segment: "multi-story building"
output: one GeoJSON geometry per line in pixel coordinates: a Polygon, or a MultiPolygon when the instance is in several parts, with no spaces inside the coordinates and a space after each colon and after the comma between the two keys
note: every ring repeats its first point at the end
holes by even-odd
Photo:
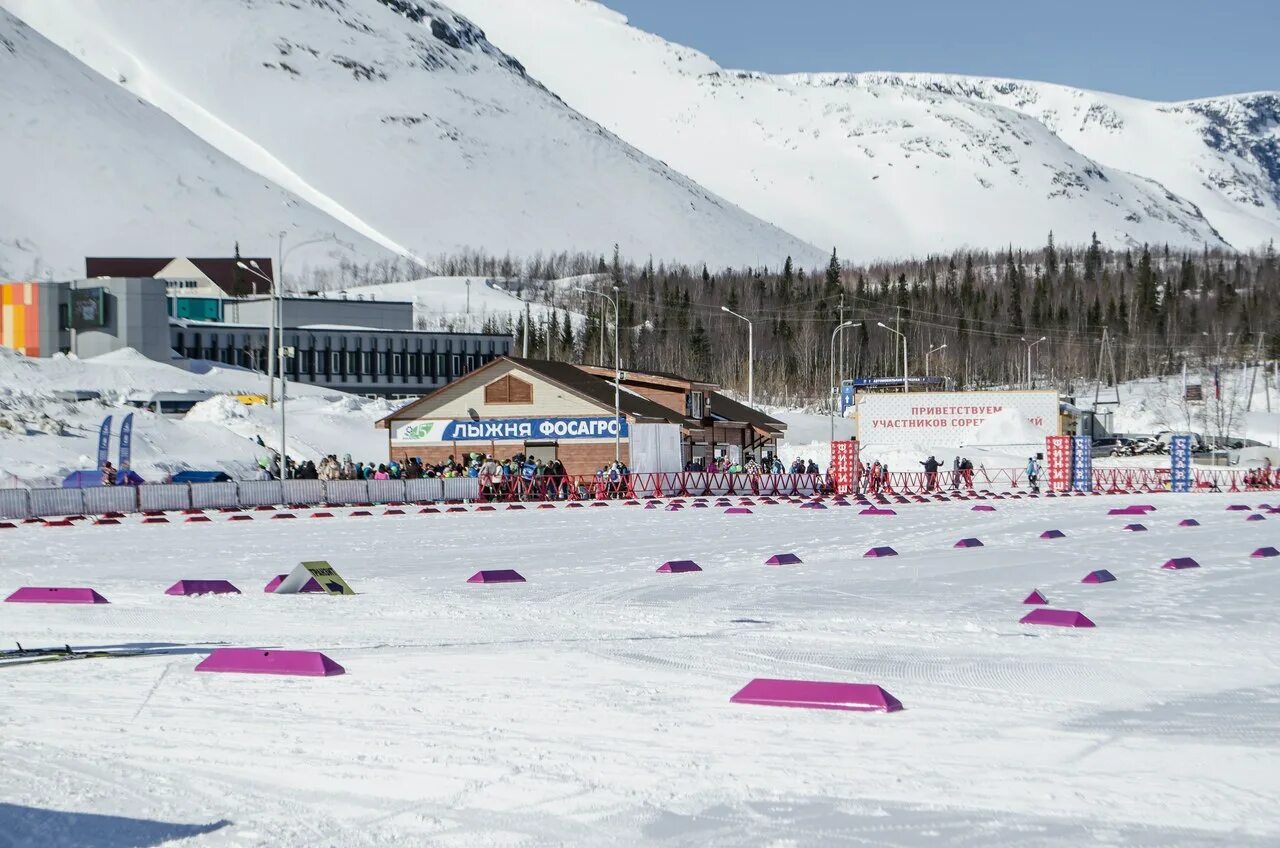
{"type": "MultiPolygon", "coordinates": [[[[158,361],[206,360],[262,372],[267,371],[271,301],[267,298],[221,298],[218,321],[176,317],[173,302],[188,295],[175,293],[170,280],[153,277],[100,278],[78,281],[0,283],[0,344],[29,356],[49,356],[62,351],[86,358],[128,347],[158,361]]],[[[285,349],[284,371],[288,380],[363,394],[390,396],[418,395],[435,389],[511,351],[511,337],[499,334],[414,331],[412,303],[310,298],[283,298],[284,326],[277,344],[285,349]]]]}

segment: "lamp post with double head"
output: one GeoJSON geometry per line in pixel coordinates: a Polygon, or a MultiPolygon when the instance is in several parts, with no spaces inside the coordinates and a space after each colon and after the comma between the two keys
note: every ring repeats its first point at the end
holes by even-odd
{"type": "Polygon", "coordinates": [[[614,401],[615,435],[615,461],[620,462],[620,439],[621,427],[620,402],[620,381],[621,377],[620,364],[619,325],[619,309],[616,297],[619,292],[619,287],[615,285],[612,289],[614,293],[614,298],[601,291],[580,288],[574,288],[573,290],[581,293],[602,296],[613,306],[615,327],[614,362],[615,377],[614,381],[615,395],[614,401]]]}
{"type": "Polygon", "coordinates": [[[1020,339],[1027,346],[1026,382],[1028,391],[1033,388],[1032,369],[1032,351],[1036,346],[1045,341],[1047,337],[1041,337],[1034,342],[1030,342],[1025,338],[1020,339]]]}
{"type": "Polygon", "coordinates": [[[728,314],[746,322],[748,326],[748,406],[754,408],[754,381],[753,366],[754,362],[753,347],[753,322],[744,316],[733,311],[726,306],[721,306],[722,311],[728,314]]]}
{"type": "Polygon", "coordinates": [[[945,343],[937,347],[928,350],[925,355],[925,377],[931,376],[929,361],[929,357],[933,354],[947,348],[947,344],[945,343]]]}
{"type": "Polygon", "coordinates": [[[855,325],[855,321],[845,321],[834,328],[831,336],[829,381],[832,385],[829,408],[830,441],[834,442],[834,410],[841,387],[835,385],[835,359],[836,337],[844,329],[855,325]]]}
{"type": "Polygon", "coordinates": [[[286,232],[282,231],[278,235],[278,255],[274,281],[262,272],[256,261],[250,260],[249,265],[238,261],[237,266],[256,275],[272,284],[271,318],[269,322],[268,343],[268,363],[269,402],[273,399],[275,371],[278,367],[280,378],[280,478],[286,480],[288,476],[286,447],[287,443],[286,392],[287,385],[284,361],[286,355],[291,356],[297,353],[283,345],[283,287],[284,265],[290,255],[296,250],[306,246],[324,242],[331,242],[348,250],[354,250],[354,246],[341,240],[333,233],[303,241],[291,246],[287,252],[283,248],[286,232]],[[279,338],[277,346],[277,325],[279,338]]]}
{"type": "Polygon", "coordinates": [[[899,331],[889,327],[882,322],[877,322],[877,326],[894,334],[902,339],[903,357],[903,393],[909,392],[908,381],[908,361],[907,338],[905,334],[899,331]]]}

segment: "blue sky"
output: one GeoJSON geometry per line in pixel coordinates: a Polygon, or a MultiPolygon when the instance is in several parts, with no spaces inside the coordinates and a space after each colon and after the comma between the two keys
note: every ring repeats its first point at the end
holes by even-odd
{"type": "Polygon", "coordinates": [[[1175,100],[1257,90],[1280,90],[1280,0],[1076,0],[1072,3],[1037,0],[874,0],[604,0],[605,4],[627,15],[636,26],[701,50],[725,67],[773,72],[878,70],[951,72],[1042,80],[1154,99],[1175,100]]]}

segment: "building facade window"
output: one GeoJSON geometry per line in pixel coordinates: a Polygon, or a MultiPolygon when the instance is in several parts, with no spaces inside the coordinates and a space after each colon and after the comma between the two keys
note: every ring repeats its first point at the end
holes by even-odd
{"type": "Polygon", "coordinates": [[[691,391],[687,397],[687,408],[686,412],[689,418],[700,419],[705,418],[704,409],[704,396],[702,391],[691,391]]]}

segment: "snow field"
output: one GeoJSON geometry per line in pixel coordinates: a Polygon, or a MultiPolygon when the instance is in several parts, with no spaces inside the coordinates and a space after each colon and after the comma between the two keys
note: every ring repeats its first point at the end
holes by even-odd
{"type": "MultiPolygon", "coordinates": [[[[1249,559],[1252,549],[1280,542],[1280,517],[1251,523],[1225,506],[1267,500],[1259,495],[1149,496],[998,501],[996,513],[971,513],[969,504],[894,505],[897,517],[858,517],[856,507],[755,506],[753,515],[622,507],[364,518],[213,523],[3,530],[0,593],[26,585],[92,585],[112,602],[100,607],[0,606],[0,640],[35,645],[157,645],[156,656],[0,667],[1,818],[21,825],[23,807],[112,816],[192,830],[188,845],[482,845],[974,844],[1271,845],[1280,834],[1280,656],[1271,602],[1280,586],[1277,560],[1249,559]],[[728,698],[754,676],[878,683],[906,705],[901,714],[857,714],[730,705],[728,698]],[[195,663],[216,644],[323,650],[348,674],[319,680],[194,673],[195,663]],[[262,585],[304,559],[327,559],[360,594],[354,597],[264,595],[262,585]],[[1022,598],[1034,588],[1097,622],[1095,630],[1021,627],[1022,598]],[[179,578],[229,578],[244,595],[173,599],[163,590],[179,578]],[[1153,502],[1147,533],[1129,534],[1107,508],[1153,502]],[[481,568],[518,568],[528,584],[469,586],[465,579],[481,568]],[[704,573],[656,575],[664,560],[693,558],[704,573]],[[1203,567],[1174,573],[1159,568],[1170,556],[1193,556],[1203,567]],[[798,552],[804,565],[767,568],[762,561],[775,552],[798,552]],[[861,555],[874,544],[892,544],[899,557],[873,561],[861,555]],[[1083,574],[1105,567],[1118,581],[1082,586],[1083,574]],[[985,548],[953,550],[963,536],[978,536],[985,548]],[[1066,539],[1039,541],[1047,528],[1065,530],[1066,539]],[[1175,526],[1192,515],[1201,527],[1175,526]]],[[[74,822],[41,844],[84,844],[74,822]]]]}

